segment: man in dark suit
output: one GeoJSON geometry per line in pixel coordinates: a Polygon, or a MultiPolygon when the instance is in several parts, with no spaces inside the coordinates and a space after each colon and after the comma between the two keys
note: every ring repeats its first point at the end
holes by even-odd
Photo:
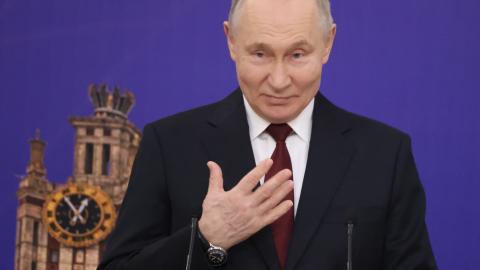
{"type": "Polygon", "coordinates": [[[332,104],[319,92],[322,67],[328,60],[337,28],[331,18],[328,0],[241,0],[234,0],[228,21],[224,25],[231,56],[236,65],[240,88],[220,102],[178,114],[147,125],[133,169],[128,189],[121,208],[117,225],[108,242],[107,249],[99,269],[184,269],[190,241],[190,217],[200,214],[192,260],[192,269],[285,269],[289,270],[326,269],[436,269],[425,223],[425,197],[415,167],[408,135],[391,127],[345,111],[332,104]]]}

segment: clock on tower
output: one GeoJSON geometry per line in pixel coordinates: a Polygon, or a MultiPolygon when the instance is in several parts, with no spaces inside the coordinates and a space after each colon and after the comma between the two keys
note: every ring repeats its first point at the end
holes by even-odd
{"type": "Polygon", "coordinates": [[[115,223],[116,214],[114,205],[109,196],[99,187],[86,184],[76,184],[72,183],[65,186],[48,196],[45,202],[42,215],[48,231],[56,240],[68,246],[79,247],[85,247],[96,244],[105,239],[112,230],[115,223]]]}
{"type": "Polygon", "coordinates": [[[47,178],[47,169],[43,162],[46,143],[40,137],[40,132],[36,133],[35,138],[31,140],[31,158],[26,171],[26,175],[22,177],[17,195],[19,203],[17,211],[17,228],[15,260],[15,270],[40,269],[53,270],[72,269],[95,270],[103,251],[105,241],[115,225],[116,211],[121,204],[127,187],[133,161],[137,151],[141,135],[140,130],[128,120],[128,115],[135,102],[133,94],[127,90],[122,93],[116,86],[112,91],[105,85],[91,85],[87,90],[95,112],[91,115],[70,117],[70,122],[74,129],[73,170],[72,175],[64,184],[57,180],[53,182],[47,178]]]}

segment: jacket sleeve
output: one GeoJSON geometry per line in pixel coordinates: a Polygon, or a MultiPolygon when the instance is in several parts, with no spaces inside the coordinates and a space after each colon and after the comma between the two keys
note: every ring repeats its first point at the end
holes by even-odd
{"type": "MultiPolygon", "coordinates": [[[[107,243],[106,249],[98,269],[102,270],[175,269],[184,269],[187,257],[190,234],[190,226],[172,232],[170,228],[171,211],[165,175],[165,170],[161,143],[153,125],[147,125],[144,129],[143,137],[134,163],[127,191],[120,209],[116,226],[107,243]]],[[[203,253],[197,244],[194,252],[192,269],[207,269],[203,253]]]]}
{"type": "Polygon", "coordinates": [[[409,137],[405,136],[400,145],[397,155],[397,160],[389,212],[387,223],[387,233],[385,241],[385,248],[384,265],[383,269],[388,270],[424,270],[437,269],[434,256],[431,247],[425,222],[425,196],[423,188],[420,182],[411,148],[411,142],[409,137]]]}

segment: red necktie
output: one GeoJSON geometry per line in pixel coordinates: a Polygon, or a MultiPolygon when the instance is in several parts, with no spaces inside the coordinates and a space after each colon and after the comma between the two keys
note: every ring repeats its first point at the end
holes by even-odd
{"type": "MultiPolygon", "coordinates": [[[[278,172],[284,169],[292,169],[291,161],[289,153],[285,143],[286,138],[291,134],[292,130],[288,124],[272,124],[265,130],[276,140],[276,147],[271,157],[273,164],[272,166],[265,176],[265,181],[267,181],[278,172]]],[[[276,251],[280,262],[281,269],[284,269],[287,257],[289,243],[293,232],[294,212],[293,206],[288,212],[271,224],[276,251]]],[[[294,201],[293,189],[284,199],[294,201]]]]}

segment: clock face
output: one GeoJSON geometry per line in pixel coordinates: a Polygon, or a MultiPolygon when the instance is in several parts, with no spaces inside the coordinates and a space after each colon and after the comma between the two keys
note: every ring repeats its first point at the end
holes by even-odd
{"type": "Polygon", "coordinates": [[[87,233],[94,230],[100,224],[102,212],[97,202],[91,197],[83,194],[77,193],[78,194],[67,195],[63,197],[57,206],[55,211],[56,219],[61,228],[72,234],[79,235],[87,233]]]}
{"type": "Polygon", "coordinates": [[[104,239],[112,231],[115,221],[115,209],[108,195],[98,187],[84,184],[69,184],[50,195],[46,200],[43,211],[43,217],[44,223],[47,227],[50,234],[60,242],[70,246],[79,247],[83,247],[95,244],[104,239]]]}

